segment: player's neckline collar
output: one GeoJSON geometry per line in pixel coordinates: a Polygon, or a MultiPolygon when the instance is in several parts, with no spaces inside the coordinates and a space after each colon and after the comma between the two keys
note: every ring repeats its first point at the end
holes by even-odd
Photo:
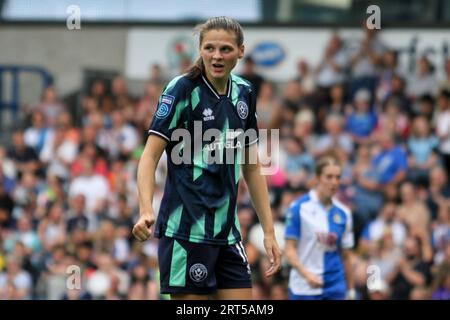
{"type": "MultiPolygon", "coordinates": [[[[218,92],[206,77],[205,78],[204,74],[201,75],[203,80],[207,86],[213,93],[216,97],[217,99],[221,99],[224,95],[220,95],[218,92]]],[[[228,79],[227,86],[227,92],[226,97],[230,98],[231,96],[231,86],[232,88],[231,79],[231,74],[228,79]]]]}
{"type": "Polygon", "coordinates": [[[323,204],[320,200],[318,196],[317,190],[316,189],[312,189],[309,194],[312,200],[319,204],[328,212],[335,206],[335,202],[333,197],[331,200],[331,204],[327,205],[323,204]]]}

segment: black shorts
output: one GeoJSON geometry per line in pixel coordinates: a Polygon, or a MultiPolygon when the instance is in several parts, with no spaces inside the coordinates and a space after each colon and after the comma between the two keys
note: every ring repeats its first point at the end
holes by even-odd
{"type": "Polygon", "coordinates": [[[221,245],[199,244],[167,237],[164,236],[159,239],[158,254],[160,273],[161,293],[166,294],[209,294],[214,293],[217,289],[252,288],[250,268],[244,248],[241,242],[231,245],[221,245]]]}

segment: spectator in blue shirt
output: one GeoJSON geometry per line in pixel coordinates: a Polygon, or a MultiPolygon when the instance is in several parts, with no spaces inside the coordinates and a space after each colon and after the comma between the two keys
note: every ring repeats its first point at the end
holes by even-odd
{"type": "Polygon", "coordinates": [[[372,159],[372,169],[377,173],[378,179],[378,183],[382,185],[395,184],[395,185],[405,179],[408,166],[408,161],[406,152],[400,145],[396,145],[394,139],[394,134],[390,132],[379,132],[377,139],[381,148],[380,152],[372,159]]]}
{"type": "Polygon", "coordinates": [[[371,94],[369,90],[365,89],[359,89],[355,96],[354,103],[355,110],[350,114],[347,120],[347,130],[352,136],[355,142],[359,144],[367,141],[374,130],[377,124],[377,117],[375,113],[371,110],[370,106],[371,94]]]}
{"type": "Polygon", "coordinates": [[[409,162],[408,178],[415,183],[419,183],[426,184],[428,180],[429,172],[432,168],[436,166],[438,162],[438,156],[436,152],[439,144],[438,138],[431,133],[429,122],[427,120],[424,116],[419,116],[414,119],[412,133],[407,142],[407,146],[409,155],[408,164],[409,162]]]}

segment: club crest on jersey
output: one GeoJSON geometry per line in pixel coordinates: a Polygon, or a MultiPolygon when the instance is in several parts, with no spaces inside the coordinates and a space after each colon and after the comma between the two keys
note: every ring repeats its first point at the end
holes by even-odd
{"type": "Polygon", "coordinates": [[[203,120],[206,121],[210,121],[215,119],[213,115],[213,111],[209,108],[205,108],[207,109],[204,109],[203,113],[204,117],[203,120]]]}
{"type": "Polygon", "coordinates": [[[162,119],[166,118],[169,114],[175,99],[173,96],[167,95],[162,95],[161,100],[158,106],[158,108],[155,114],[156,117],[160,119],[162,119]]]}
{"type": "Polygon", "coordinates": [[[342,219],[341,215],[340,215],[337,213],[333,215],[333,221],[337,224],[341,224],[343,223],[343,219],[342,219]]]}
{"type": "Polygon", "coordinates": [[[195,282],[200,282],[204,280],[207,276],[208,274],[207,269],[204,265],[200,263],[195,263],[197,264],[192,265],[189,271],[190,278],[195,282]]]}
{"type": "Polygon", "coordinates": [[[248,115],[249,112],[247,104],[243,101],[239,101],[237,104],[237,110],[238,114],[241,119],[246,119],[248,115]]]}

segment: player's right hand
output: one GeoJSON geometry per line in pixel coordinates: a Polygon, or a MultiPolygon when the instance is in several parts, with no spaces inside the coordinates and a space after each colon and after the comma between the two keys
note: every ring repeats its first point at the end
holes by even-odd
{"type": "Polygon", "coordinates": [[[318,276],[312,273],[308,272],[305,276],[306,279],[309,285],[313,288],[318,288],[323,286],[323,280],[318,276]]]}
{"type": "Polygon", "coordinates": [[[155,221],[155,217],[153,213],[149,213],[147,214],[141,214],[141,215],[138,221],[134,226],[132,232],[135,238],[139,240],[140,241],[144,241],[150,238],[150,237],[152,233],[151,228],[155,221]]]}

